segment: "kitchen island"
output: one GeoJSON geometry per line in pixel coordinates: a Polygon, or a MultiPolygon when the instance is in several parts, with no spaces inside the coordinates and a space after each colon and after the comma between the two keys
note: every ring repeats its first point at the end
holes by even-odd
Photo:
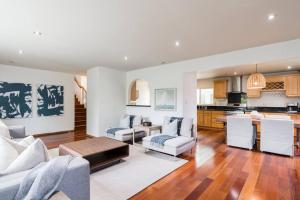
{"type": "MultiPolygon", "coordinates": [[[[197,124],[199,129],[203,128],[204,129],[222,129],[224,128],[224,124],[217,120],[217,118],[229,115],[241,113],[250,113],[250,112],[255,110],[265,115],[278,115],[276,114],[283,115],[287,115],[291,117],[291,119],[295,120],[300,119],[300,112],[294,112],[292,113],[287,111],[286,107],[248,107],[226,106],[198,106],[197,109],[197,124]]],[[[258,131],[260,131],[260,126],[258,126],[258,131]]]]}

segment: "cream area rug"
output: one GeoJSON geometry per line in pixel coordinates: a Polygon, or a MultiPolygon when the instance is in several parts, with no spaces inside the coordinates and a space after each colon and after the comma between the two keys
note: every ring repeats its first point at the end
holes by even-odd
{"type": "MultiPolygon", "coordinates": [[[[179,158],[175,158],[175,159],[171,156],[163,154],[157,152],[149,151],[145,153],[143,148],[138,146],[134,146],[130,145],[130,153],[129,157],[125,158],[122,162],[112,166],[91,174],[91,180],[90,184],[91,190],[91,200],[124,200],[129,198],[133,196],[153,183],[157,181],[170,173],[180,167],[184,165],[187,161],[179,158]]],[[[49,150],[52,157],[58,155],[58,149],[49,150]]]]}

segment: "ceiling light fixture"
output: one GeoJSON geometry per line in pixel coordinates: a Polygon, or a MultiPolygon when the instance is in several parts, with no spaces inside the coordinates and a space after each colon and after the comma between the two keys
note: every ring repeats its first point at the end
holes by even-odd
{"type": "Polygon", "coordinates": [[[266,87],[266,80],[264,76],[263,75],[263,74],[257,72],[257,63],[256,66],[256,73],[250,75],[247,81],[247,89],[261,89],[266,87]]]}
{"type": "Polygon", "coordinates": [[[237,72],[234,72],[234,75],[237,75],[237,72]]]}
{"type": "Polygon", "coordinates": [[[273,14],[269,14],[268,16],[268,20],[271,21],[275,19],[275,15],[273,14]]]}
{"type": "Polygon", "coordinates": [[[290,69],[288,70],[292,69],[292,66],[288,66],[287,69],[290,69]]]}
{"type": "Polygon", "coordinates": [[[180,42],[179,41],[175,41],[175,46],[178,47],[180,46],[180,42]]]}
{"type": "Polygon", "coordinates": [[[127,61],[128,59],[128,57],[126,56],[124,56],[124,60],[127,61]]]}
{"type": "Polygon", "coordinates": [[[23,50],[18,50],[18,54],[22,55],[23,54],[23,50]]]}
{"type": "Polygon", "coordinates": [[[34,31],[33,34],[37,36],[41,36],[43,34],[39,31],[34,31]]]}

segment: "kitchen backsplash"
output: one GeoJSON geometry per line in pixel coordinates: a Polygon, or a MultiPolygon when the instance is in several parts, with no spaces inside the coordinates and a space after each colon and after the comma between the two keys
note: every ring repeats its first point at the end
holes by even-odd
{"type": "Polygon", "coordinates": [[[267,107],[284,107],[289,103],[291,103],[300,102],[300,98],[287,98],[284,92],[262,92],[260,98],[248,98],[247,101],[247,106],[254,107],[260,107],[258,106],[267,107]]]}

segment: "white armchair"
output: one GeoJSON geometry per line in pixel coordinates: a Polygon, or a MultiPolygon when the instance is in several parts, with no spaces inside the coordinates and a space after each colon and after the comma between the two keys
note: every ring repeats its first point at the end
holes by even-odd
{"type": "Polygon", "coordinates": [[[227,145],[232,146],[249,149],[249,150],[253,149],[253,146],[255,142],[255,130],[252,124],[252,121],[251,117],[247,116],[228,116],[227,119],[227,145]]]}
{"type": "MultiPolygon", "coordinates": [[[[163,146],[158,146],[152,143],[152,138],[158,136],[158,134],[154,135],[151,135],[143,138],[143,147],[147,150],[152,150],[172,155],[175,157],[176,156],[192,149],[195,145],[196,141],[193,130],[193,119],[191,118],[183,118],[173,117],[169,119],[171,120],[170,121],[176,120],[178,121],[177,130],[177,135],[173,138],[166,141],[165,142],[163,146]]],[[[166,129],[165,131],[163,127],[163,132],[159,135],[166,135],[166,129]]],[[[168,118],[165,118],[165,122],[166,120],[168,118]]]]}
{"type": "MultiPolygon", "coordinates": [[[[125,126],[128,128],[120,128],[124,126],[110,128],[106,130],[106,136],[110,138],[115,139],[120,141],[125,142],[132,140],[133,140],[133,136],[134,126],[139,125],[141,125],[142,121],[142,116],[129,115],[128,118],[129,116],[128,124],[125,126]]],[[[140,132],[135,132],[135,139],[139,138],[143,138],[145,136],[145,132],[143,131],[138,131],[140,132]]],[[[125,117],[127,117],[126,115],[125,117]]],[[[121,125],[121,122],[120,123],[121,125]]]]}
{"type": "Polygon", "coordinates": [[[293,120],[285,119],[280,119],[264,118],[261,122],[261,135],[260,150],[263,152],[268,152],[285,155],[292,156],[294,155],[294,131],[293,133],[294,127],[293,120]]]}

